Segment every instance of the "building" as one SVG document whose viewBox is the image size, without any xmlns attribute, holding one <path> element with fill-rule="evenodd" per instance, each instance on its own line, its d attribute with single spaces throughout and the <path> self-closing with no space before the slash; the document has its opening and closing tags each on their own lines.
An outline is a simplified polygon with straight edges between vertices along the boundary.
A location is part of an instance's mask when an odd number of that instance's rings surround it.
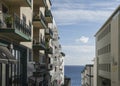
<svg viewBox="0 0 120 86">
<path fill-rule="evenodd" d="M 95 35 L 96 41 L 96 64 L 97 80 L 97 86 L 120 86 L 120 52 L 119 54 L 120 50 L 120 29 L 119 31 L 120 25 L 120 6 L 119 6 L 108 19 L 99 30 Z"/>
<path fill-rule="evenodd" d="M 71 78 L 65 76 L 64 81 L 64 85 L 61 86 L 71 86 Z"/>
<path fill-rule="evenodd" d="M 52 41 L 53 47 L 53 55 L 51 59 L 51 63 L 53 64 L 53 69 L 54 70 L 50 71 L 51 77 L 52 86 L 62 86 L 60 85 L 64 84 L 64 58 L 65 54 L 62 52 L 61 51 L 61 46 L 59 42 L 59 36 L 57 27 L 55 21 L 53 21 L 53 37 Z"/>
<path fill-rule="evenodd" d="M 94 82 L 93 79 L 94 81 L 93 76 L 93 65 L 91 64 L 87 65 L 86 65 L 84 69 L 81 73 L 81 82 L 82 86 L 94 86 L 93 83 Z"/>
<path fill-rule="evenodd" d="M 51 70 L 52 72 L 54 67 L 52 60 L 54 59 L 55 54 L 53 49 L 54 49 L 56 44 L 53 44 L 54 37 L 53 35 L 57 33 L 55 32 L 54 31 L 54 23 L 53 17 L 51 11 L 51 5 L 52 5 L 50 0 L 9 0 L 11 1 L 4 0 L 0 0 L 0 86 L 47 86 L 51 86 L 53 82 L 52 82 L 52 78 L 55 73 L 51 74 Z M 58 45 L 58 50 L 59 52 L 57 58 L 63 58 L 63 54 L 61 53 L 59 43 Z M 59 65 L 58 69 L 63 71 Z M 57 77 L 53 79 L 57 81 Z M 58 84 L 55 86 L 59 86 Z"/>
<path fill-rule="evenodd" d="M 0 0 L 0 86 L 14 86 L 18 85 L 25 86 L 27 85 L 27 69 L 28 57 L 30 53 L 31 49 L 24 45 L 31 42 L 32 38 L 31 33 L 32 35 L 32 29 L 31 25 L 32 21 L 32 17 L 30 17 L 32 13 L 32 0 L 12 0 L 9 1 L 5 0 Z M 24 13 L 23 10 L 25 10 L 29 12 L 30 13 L 29 16 Z"/>
</svg>

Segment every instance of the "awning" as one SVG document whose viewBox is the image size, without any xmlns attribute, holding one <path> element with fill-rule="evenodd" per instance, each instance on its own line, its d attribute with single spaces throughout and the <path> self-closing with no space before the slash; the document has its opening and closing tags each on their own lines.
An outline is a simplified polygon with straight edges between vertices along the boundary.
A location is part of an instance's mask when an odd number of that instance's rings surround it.
<svg viewBox="0 0 120 86">
<path fill-rule="evenodd" d="M 8 47 L 0 46 L 0 63 L 4 63 L 2 62 L 6 63 L 10 62 L 11 63 L 16 63 L 17 61 L 10 51 L 6 48 Z"/>
</svg>

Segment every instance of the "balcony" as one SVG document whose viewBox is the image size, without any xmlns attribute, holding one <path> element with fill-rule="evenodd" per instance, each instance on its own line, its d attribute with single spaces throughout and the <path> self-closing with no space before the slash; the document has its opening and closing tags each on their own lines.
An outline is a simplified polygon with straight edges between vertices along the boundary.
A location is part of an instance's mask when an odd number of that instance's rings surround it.
<svg viewBox="0 0 120 86">
<path fill-rule="evenodd" d="M 48 47 L 46 50 L 47 53 L 49 54 L 53 54 L 53 48 L 52 47 Z"/>
<path fill-rule="evenodd" d="M 40 10 L 38 14 L 36 14 L 38 13 L 34 14 L 33 19 L 33 25 L 35 28 L 39 28 L 40 30 L 40 28 L 45 29 L 47 28 L 46 24 L 47 25 L 45 18 Z"/>
<path fill-rule="evenodd" d="M 52 14 L 50 10 L 46 10 L 45 12 L 45 16 L 47 23 L 52 23 L 53 22 L 53 18 Z"/>
<path fill-rule="evenodd" d="M 47 0 L 34 0 L 33 2 L 34 8 L 43 7 L 47 6 L 46 1 Z"/>
<path fill-rule="evenodd" d="M 34 65 L 36 70 L 37 71 L 33 72 L 33 76 L 36 77 L 42 77 L 43 74 L 46 73 L 46 64 L 45 63 L 43 64 L 37 63 Z"/>
<path fill-rule="evenodd" d="M 0 36 L 5 38 L 8 39 L 14 40 L 20 42 L 32 41 L 31 40 L 31 28 L 22 20 L 15 14 L 14 13 L 14 17 L 13 17 L 9 15 L 3 14 L 5 15 L 0 17 L 3 17 L 3 21 L 1 18 L 0 27 Z"/>
<path fill-rule="evenodd" d="M 6 5 L 14 8 L 15 6 L 19 7 L 17 6 L 22 7 L 31 7 L 32 3 L 32 0 L 3 0 L 3 1 Z"/>
<path fill-rule="evenodd" d="M 38 43 L 35 39 L 33 42 L 33 49 L 41 50 L 45 50 L 46 49 L 45 44 L 45 42 L 42 38 Z"/>
<path fill-rule="evenodd" d="M 45 30 L 45 33 L 46 37 L 52 38 L 53 37 L 53 33 L 51 29 L 49 28 Z"/>
</svg>

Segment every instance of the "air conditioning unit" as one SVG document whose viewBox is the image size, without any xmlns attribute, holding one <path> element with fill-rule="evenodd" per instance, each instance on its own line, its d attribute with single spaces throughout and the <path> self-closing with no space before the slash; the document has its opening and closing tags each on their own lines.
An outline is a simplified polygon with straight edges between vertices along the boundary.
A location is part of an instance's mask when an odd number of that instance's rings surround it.
<svg viewBox="0 0 120 86">
<path fill-rule="evenodd" d="M 53 64 L 48 64 L 48 70 L 52 70 L 53 68 Z"/>
</svg>

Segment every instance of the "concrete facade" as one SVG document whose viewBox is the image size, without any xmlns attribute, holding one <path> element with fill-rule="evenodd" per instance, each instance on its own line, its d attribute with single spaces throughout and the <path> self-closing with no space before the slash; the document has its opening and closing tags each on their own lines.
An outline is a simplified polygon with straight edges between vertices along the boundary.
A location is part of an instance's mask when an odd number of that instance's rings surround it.
<svg viewBox="0 0 120 86">
<path fill-rule="evenodd" d="M 94 86 L 93 83 L 94 85 L 94 80 L 93 82 L 94 78 L 93 72 L 94 74 L 93 70 L 94 72 L 93 67 L 93 65 L 91 64 L 87 65 L 86 65 L 84 69 L 81 73 L 81 80 L 82 86 Z"/>
<path fill-rule="evenodd" d="M 120 86 L 120 58 L 119 58 L 120 56 L 119 51 L 120 53 L 119 46 L 120 48 L 120 44 L 119 41 L 120 43 L 119 37 L 120 39 L 120 29 L 119 31 L 120 25 L 120 7 L 118 7 L 105 23 L 101 28 L 96 34 L 95 36 L 96 38 L 96 62 L 97 66 L 96 64 L 97 80 L 97 86 Z"/>
<path fill-rule="evenodd" d="M 61 53 L 61 48 L 59 42 L 58 36 L 57 25 L 56 25 L 51 12 L 51 6 L 52 4 L 50 0 L 9 0 L 11 1 L 4 0 L 0 0 L 0 86 L 28 86 L 54 86 L 52 85 L 52 84 L 57 81 L 56 85 L 53 85 L 56 86 L 60 86 L 65 83 L 64 82 L 64 74 L 63 69 L 64 71 L 63 61 L 64 55 L 65 54 Z M 56 69 L 56 65 L 54 63 L 55 54 L 56 55 L 59 63 L 59 65 Z M 55 74 L 56 76 L 56 72 L 54 72 L 54 70 L 58 71 L 57 73 L 57 77 L 54 77 Z M 56 42 L 54 42 L 54 37 L 55 39 Z M 57 36 L 53 35 L 57 34 Z M 7 57 L 3 55 L 9 56 Z"/>
</svg>

